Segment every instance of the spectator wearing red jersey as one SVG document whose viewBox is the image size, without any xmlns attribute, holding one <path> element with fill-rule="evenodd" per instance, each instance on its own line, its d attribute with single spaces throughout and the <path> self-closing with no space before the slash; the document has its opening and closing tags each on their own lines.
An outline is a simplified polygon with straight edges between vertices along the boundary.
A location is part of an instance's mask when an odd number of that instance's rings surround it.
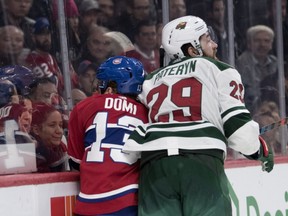
<svg viewBox="0 0 288 216">
<path fill-rule="evenodd" d="M 56 58 L 50 54 L 51 44 L 52 39 L 51 38 L 50 24 L 47 18 L 43 17 L 37 19 L 33 29 L 33 38 L 35 45 L 35 49 L 27 57 L 25 62 L 26 66 L 30 68 L 33 72 L 37 78 L 42 78 L 46 77 L 50 79 L 54 82 L 58 89 L 58 93 L 63 92 L 64 86 L 63 76 L 58 65 Z"/>
<path fill-rule="evenodd" d="M 34 143 L 34 139 L 28 134 L 28 130 L 26 129 L 30 128 L 30 126 L 32 118 L 28 119 L 27 116 L 28 111 L 29 113 L 29 108 L 24 106 L 23 104 L 14 103 L 10 103 L 0 108 L 0 144 L 5 144 L 10 142 L 14 139 L 15 143 L 19 144 L 26 143 Z M 12 133 L 13 134 L 13 138 L 9 137 L 7 140 L 7 134 L 11 134 Z"/>
</svg>

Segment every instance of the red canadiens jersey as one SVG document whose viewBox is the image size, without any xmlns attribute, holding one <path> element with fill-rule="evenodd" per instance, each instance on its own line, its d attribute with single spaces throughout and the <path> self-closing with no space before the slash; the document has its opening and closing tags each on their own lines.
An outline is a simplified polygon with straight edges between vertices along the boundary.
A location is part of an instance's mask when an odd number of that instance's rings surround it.
<svg viewBox="0 0 288 216">
<path fill-rule="evenodd" d="M 144 105 L 132 99 L 116 94 L 104 94 L 102 95 L 96 94 L 82 101 L 73 108 L 69 119 L 68 154 L 74 162 L 80 163 L 80 192 L 76 202 L 75 213 L 86 215 L 105 214 L 116 211 L 129 206 L 137 205 L 138 178 L 139 176 L 139 164 L 138 155 L 123 153 L 122 148 L 126 140 L 135 127 L 141 124 L 147 123 L 147 111 Z"/>
<path fill-rule="evenodd" d="M 27 56 L 26 61 L 26 66 L 32 69 L 34 75 L 39 78 L 43 78 L 46 77 L 51 78 L 51 80 L 55 82 L 57 86 L 59 92 L 62 92 L 64 89 L 64 83 L 63 76 L 56 60 L 51 54 L 47 53 L 40 53 L 36 51 L 33 51 Z"/>
</svg>

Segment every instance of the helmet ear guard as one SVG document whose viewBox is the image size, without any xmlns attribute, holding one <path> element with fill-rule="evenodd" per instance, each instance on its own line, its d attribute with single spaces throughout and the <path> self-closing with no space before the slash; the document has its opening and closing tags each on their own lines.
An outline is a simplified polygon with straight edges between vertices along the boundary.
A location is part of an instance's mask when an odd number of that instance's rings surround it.
<svg viewBox="0 0 288 216">
<path fill-rule="evenodd" d="M 185 56 L 181 48 L 185 44 L 191 44 L 198 52 L 201 57 L 203 53 L 200 42 L 200 37 L 208 31 L 207 25 L 201 18 L 194 16 L 184 16 L 171 21 L 164 26 L 162 32 L 162 45 L 165 51 L 171 59 L 181 58 Z"/>
<path fill-rule="evenodd" d="M 138 95 L 142 90 L 142 84 L 144 80 L 145 73 L 141 62 L 133 58 L 129 58 L 124 56 L 116 56 L 110 58 L 100 65 L 97 72 L 97 78 L 99 81 L 99 87 L 101 92 L 105 91 L 107 87 L 110 82 L 115 82 L 117 85 L 117 92 L 121 94 Z"/>
<path fill-rule="evenodd" d="M 12 96 L 15 94 L 14 89 L 15 88 L 14 84 L 10 83 L 6 83 L 2 81 L 0 81 L 0 107 L 1 107 L 7 104 L 12 101 L 11 100 Z"/>
</svg>

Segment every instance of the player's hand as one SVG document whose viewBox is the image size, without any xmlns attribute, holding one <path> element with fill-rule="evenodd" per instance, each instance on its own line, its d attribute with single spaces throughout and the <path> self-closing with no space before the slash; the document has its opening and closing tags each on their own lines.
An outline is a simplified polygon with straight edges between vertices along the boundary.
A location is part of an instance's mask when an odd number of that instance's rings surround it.
<svg viewBox="0 0 288 216">
<path fill-rule="evenodd" d="M 271 148 L 265 141 L 261 136 L 259 136 L 260 144 L 261 142 L 260 148 L 259 159 L 262 163 L 262 170 L 268 172 L 268 173 L 272 171 L 274 166 L 274 157 L 273 152 Z"/>
</svg>

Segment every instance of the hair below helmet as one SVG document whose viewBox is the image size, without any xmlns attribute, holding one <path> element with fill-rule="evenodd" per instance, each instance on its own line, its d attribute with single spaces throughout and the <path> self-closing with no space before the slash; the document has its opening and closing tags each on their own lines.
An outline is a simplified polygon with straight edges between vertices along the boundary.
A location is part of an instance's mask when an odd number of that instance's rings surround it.
<svg viewBox="0 0 288 216">
<path fill-rule="evenodd" d="M 199 57 L 203 55 L 202 49 L 200 43 L 200 37 L 208 31 L 207 25 L 201 18 L 194 16 L 184 16 L 171 21 L 164 26 L 162 32 L 162 45 L 165 51 L 171 59 L 180 58 L 184 57 L 184 54 L 181 49 L 182 45 L 190 43 L 199 53 Z"/>
<path fill-rule="evenodd" d="M 5 66 L 0 68 L 0 79 L 3 80 L 8 80 L 12 82 L 16 87 L 18 94 L 25 95 L 27 95 L 28 94 L 30 89 L 29 86 L 29 85 L 35 81 L 35 78 L 32 72 L 29 68 L 23 66 L 17 65 L 13 65 L 11 66 Z"/>
<path fill-rule="evenodd" d="M 121 94 L 138 95 L 142 90 L 142 86 L 144 79 L 144 75 L 145 75 L 142 63 L 134 58 L 130 58 L 123 56 L 116 56 L 110 58 L 100 65 L 97 72 L 97 78 L 100 82 L 100 86 L 101 91 L 106 90 L 108 83 L 112 81 L 116 82 L 117 86 L 117 92 Z"/>
</svg>

